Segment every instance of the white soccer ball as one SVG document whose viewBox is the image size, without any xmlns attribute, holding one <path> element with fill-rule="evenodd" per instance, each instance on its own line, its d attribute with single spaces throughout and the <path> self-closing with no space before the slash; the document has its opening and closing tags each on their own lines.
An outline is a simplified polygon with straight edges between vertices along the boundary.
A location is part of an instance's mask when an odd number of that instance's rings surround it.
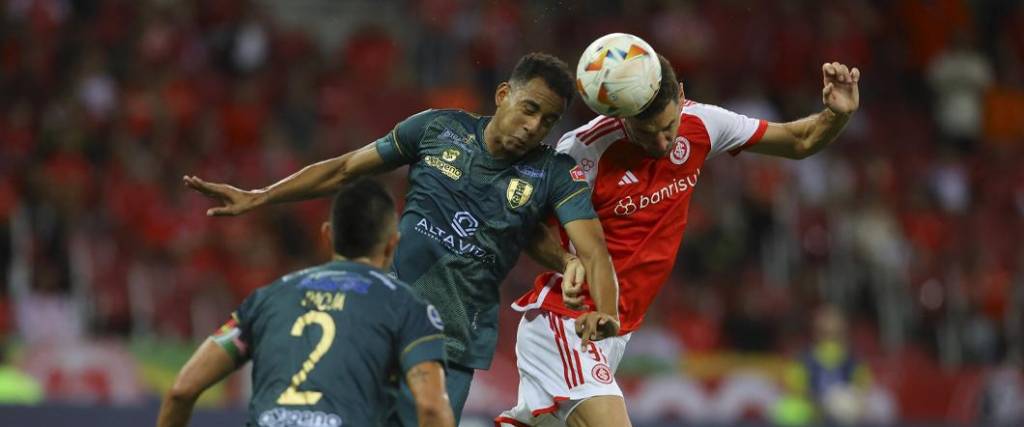
<svg viewBox="0 0 1024 427">
<path fill-rule="evenodd" d="M 594 111 L 602 115 L 618 117 L 629 117 L 641 112 L 654 98 L 658 90 L 661 79 L 661 68 L 657 54 L 646 41 L 634 35 L 622 33 L 612 33 L 597 39 L 588 46 L 581 57 L 576 72 L 578 90 L 585 103 Z"/>
</svg>

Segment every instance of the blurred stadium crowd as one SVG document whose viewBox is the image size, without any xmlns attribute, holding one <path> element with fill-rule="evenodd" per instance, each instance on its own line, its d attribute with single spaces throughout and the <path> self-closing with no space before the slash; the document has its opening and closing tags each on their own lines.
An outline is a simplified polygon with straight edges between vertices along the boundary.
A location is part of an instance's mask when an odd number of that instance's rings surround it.
<svg viewBox="0 0 1024 427">
<path fill-rule="evenodd" d="M 813 309 L 826 301 L 839 305 L 850 320 L 852 344 L 867 359 L 912 352 L 947 368 L 1020 362 L 1024 351 L 1024 158 L 1024 6 L 1014 1 L 907 0 L 793 1 L 562 1 L 480 2 L 459 0 L 262 2 L 258 1 L 5 0 L 0 3 L 0 264 L 5 272 L 0 293 L 0 335 L 27 343 L 114 336 L 190 340 L 206 336 L 247 293 L 286 272 L 322 260 L 328 252 L 317 231 L 327 212 L 324 202 L 297 204 L 230 219 L 205 217 L 209 202 L 182 187 L 181 176 L 188 173 L 249 188 L 270 184 L 307 163 L 355 149 L 387 133 L 398 120 L 425 108 L 456 107 L 486 113 L 493 111 L 492 90 L 521 54 L 537 49 L 554 53 L 574 66 L 582 48 L 599 35 L 617 30 L 641 35 L 675 64 L 688 98 L 774 121 L 792 120 L 820 109 L 821 63 L 835 59 L 863 70 L 861 109 L 837 144 L 800 162 L 772 160 L 749 154 L 714 159 L 702 174 L 677 271 L 646 325 L 659 344 L 634 350 L 659 352 L 667 341 L 682 352 L 740 351 L 791 354 L 808 344 Z M 509 299 L 529 286 L 538 268 L 526 260 L 505 283 L 503 293 Z M 594 116 L 578 101 L 549 140 Z M 505 310 L 501 351 L 511 356 L 516 315 Z M 386 176 L 396 194 L 404 192 L 403 175 Z"/>
</svg>

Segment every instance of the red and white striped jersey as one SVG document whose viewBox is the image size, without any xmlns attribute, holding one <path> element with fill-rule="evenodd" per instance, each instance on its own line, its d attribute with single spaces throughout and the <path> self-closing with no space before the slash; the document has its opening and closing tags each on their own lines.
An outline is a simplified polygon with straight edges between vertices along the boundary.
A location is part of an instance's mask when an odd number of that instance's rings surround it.
<svg viewBox="0 0 1024 427">
<path fill-rule="evenodd" d="M 668 277 L 673 267 L 687 221 L 689 202 L 706 160 L 724 152 L 735 154 L 760 140 L 767 127 L 767 122 L 747 117 L 716 106 L 686 101 L 681 112 L 679 131 L 669 155 L 659 158 L 648 157 L 642 148 L 629 141 L 621 119 L 600 116 L 589 123 L 564 135 L 557 144 L 557 151 L 569 154 L 578 162 L 592 188 L 592 202 L 601 222 L 620 285 L 619 307 L 622 333 L 628 333 L 639 327 L 649 305 Z M 554 273 L 544 273 L 536 279 L 533 289 L 517 300 L 513 307 L 520 310 L 540 307 L 567 317 L 580 314 L 564 307 L 561 296 L 560 276 Z M 568 251 L 573 251 L 563 229 L 562 240 Z M 593 309 L 593 302 L 587 296 L 587 305 Z"/>
</svg>

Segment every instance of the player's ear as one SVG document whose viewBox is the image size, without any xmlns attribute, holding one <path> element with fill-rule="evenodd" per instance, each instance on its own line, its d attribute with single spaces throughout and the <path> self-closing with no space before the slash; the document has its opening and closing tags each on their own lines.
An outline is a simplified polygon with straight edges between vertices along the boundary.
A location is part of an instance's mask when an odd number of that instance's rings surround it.
<svg viewBox="0 0 1024 427">
<path fill-rule="evenodd" d="M 396 230 L 391 236 L 385 245 L 384 252 L 385 257 L 387 261 L 386 262 L 384 267 L 391 264 L 391 262 L 394 253 L 397 248 L 400 238 L 400 233 Z"/>
<path fill-rule="evenodd" d="M 332 227 L 330 221 L 324 221 L 321 226 L 321 235 L 323 239 L 327 242 L 332 251 L 334 247 Z"/>
<path fill-rule="evenodd" d="M 682 82 L 679 82 L 679 105 L 683 104 L 685 100 L 684 90 L 684 86 Z"/>
<path fill-rule="evenodd" d="M 500 107 L 501 105 L 509 95 L 511 91 L 511 85 L 507 82 L 503 82 L 498 85 L 495 94 L 495 105 Z"/>
</svg>

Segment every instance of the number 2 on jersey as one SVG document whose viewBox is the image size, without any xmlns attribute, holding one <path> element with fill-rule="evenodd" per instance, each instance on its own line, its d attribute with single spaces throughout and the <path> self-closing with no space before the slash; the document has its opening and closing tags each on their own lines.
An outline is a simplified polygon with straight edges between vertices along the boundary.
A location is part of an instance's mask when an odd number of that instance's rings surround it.
<svg viewBox="0 0 1024 427">
<path fill-rule="evenodd" d="M 322 329 L 322 335 L 319 341 L 302 366 L 301 370 L 292 377 L 290 386 L 279 396 L 277 403 L 281 405 L 314 405 L 320 400 L 322 393 L 315 391 L 298 391 L 297 387 L 305 381 L 310 371 L 312 371 L 316 364 L 329 349 L 335 336 L 335 324 L 332 317 L 326 313 L 318 311 L 310 311 L 297 318 L 291 329 L 291 335 L 297 337 L 302 336 L 304 329 L 311 324 L 318 324 Z"/>
</svg>

